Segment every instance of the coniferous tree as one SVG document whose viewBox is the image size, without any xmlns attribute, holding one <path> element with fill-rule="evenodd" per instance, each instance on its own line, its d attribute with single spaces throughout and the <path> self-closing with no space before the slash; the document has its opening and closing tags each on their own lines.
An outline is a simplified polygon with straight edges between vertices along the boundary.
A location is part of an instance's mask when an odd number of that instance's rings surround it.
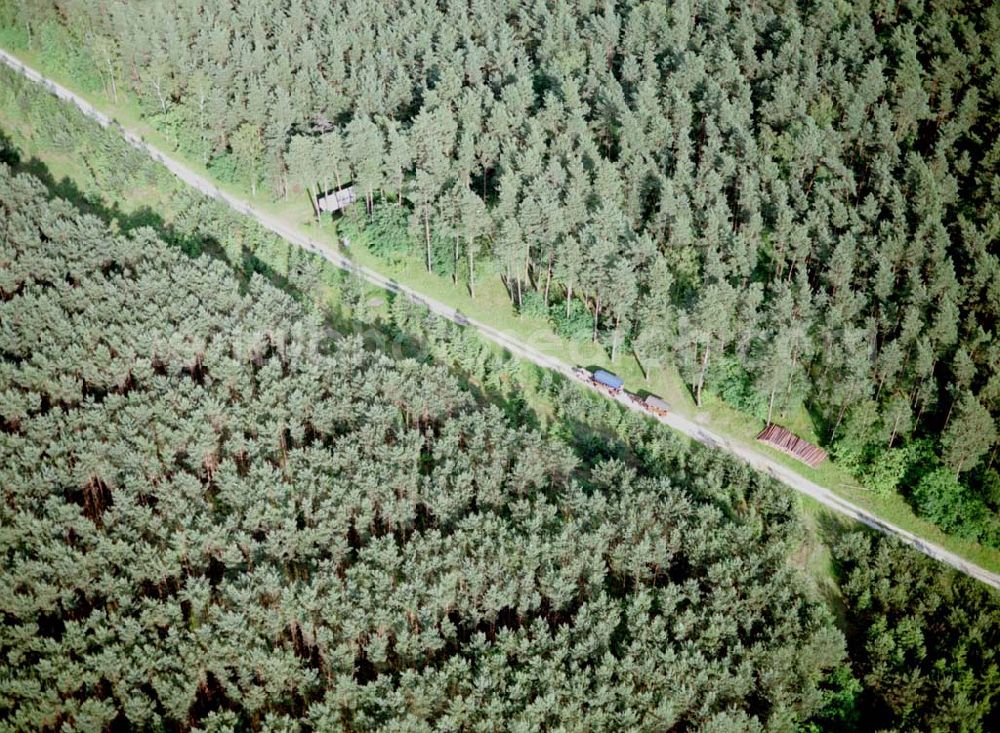
<svg viewBox="0 0 1000 733">
<path fill-rule="evenodd" d="M 355 0 L 332 6 L 285 0 L 266 13 L 253 4 L 207 0 L 198 4 L 58 3 L 49 1 L 2 5 L 4 41 L 36 53 L 39 63 L 114 103 L 137 101 L 140 112 L 164 137 L 220 175 L 279 199 L 313 174 L 322 193 L 355 182 L 370 211 L 384 187 L 406 211 L 427 268 L 476 269 L 468 260 L 491 261 L 518 309 L 538 295 L 544 311 L 563 293 L 563 326 L 578 315 L 589 319 L 592 338 L 616 353 L 623 342 L 662 351 L 650 322 L 679 323 L 673 356 L 696 398 L 706 389 L 720 394 L 736 368 L 753 404 L 768 404 L 767 413 L 813 415 L 822 443 L 859 442 L 843 432 L 852 410 L 872 399 L 894 448 L 946 434 L 962 394 L 969 391 L 995 420 L 1000 403 L 995 340 L 998 143 L 996 76 L 997 10 L 958 0 L 935 0 L 891 9 L 857 4 L 832 15 L 826 5 L 764 3 L 730 12 L 703 12 L 689 2 L 661 9 L 634 1 L 598 8 L 519 6 L 500 13 L 455 2 L 373 8 Z M 619 264 L 632 240 L 646 237 L 666 263 L 669 285 L 663 311 L 625 320 L 632 279 Z M 34 128 L 46 128 L 55 150 L 75 151 L 80 133 L 68 116 L 36 102 Z M 462 232 L 468 219 L 453 209 L 465 189 L 475 191 L 496 226 L 495 235 Z M 123 169 L 89 149 L 86 158 L 101 189 L 122 190 Z M 635 300 L 662 289 L 663 270 L 635 263 Z M 707 292 L 726 301 L 715 307 L 729 334 L 706 334 Z M 315 139 L 314 172 L 292 139 Z M 963 478 L 975 494 L 986 490 L 964 465 Z M 754 293 L 755 302 L 729 299 L 725 288 Z M 387 224 L 373 215 L 366 224 L 380 237 Z M 860 474 L 880 453 L 868 449 Z"/>
</svg>

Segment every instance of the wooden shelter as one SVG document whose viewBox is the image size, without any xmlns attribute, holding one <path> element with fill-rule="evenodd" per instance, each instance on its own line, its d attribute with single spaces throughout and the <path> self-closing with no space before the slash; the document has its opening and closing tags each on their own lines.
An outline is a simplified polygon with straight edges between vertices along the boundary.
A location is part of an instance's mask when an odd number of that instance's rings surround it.
<svg viewBox="0 0 1000 733">
<path fill-rule="evenodd" d="M 330 191 L 323 195 L 316 198 L 316 205 L 319 212 L 329 212 L 334 213 L 342 210 L 356 201 L 356 190 L 352 184 L 342 189 Z"/>
<path fill-rule="evenodd" d="M 827 459 L 827 454 L 824 450 L 798 437 L 785 428 L 775 424 L 770 424 L 757 435 L 758 440 L 803 462 L 811 467 L 815 467 Z"/>
</svg>

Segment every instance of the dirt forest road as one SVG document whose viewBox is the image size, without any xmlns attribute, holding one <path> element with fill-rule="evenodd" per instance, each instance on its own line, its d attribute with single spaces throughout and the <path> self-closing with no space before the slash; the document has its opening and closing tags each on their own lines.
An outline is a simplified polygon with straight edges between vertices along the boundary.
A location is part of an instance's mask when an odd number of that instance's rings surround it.
<svg viewBox="0 0 1000 733">
<path fill-rule="evenodd" d="M 104 126 L 116 128 L 130 144 L 147 153 L 183 181 L 206 195 L 224 202 L 234 209 L 257 220 L 261 225 L 292 243 L 329 261 L 342 269 L 356 273 L 374 285 L 402 295 L 441 316 L 478 332 L 515 355 L 581 383 L 574 375 L 572 365 L 544 354 L 530 346 L 492 327 L 465 316 L 453 308 L 421 294 L 318 244 L 298 231 L 240 198 L 220 190 L 207 179 L 165 154 L 133 132 L 126 129 L 76 94 L 42 75 L 0 48 L 0 60 L 34 82 L 41 84 L 57 97 L 76 106 L 81 112 Z M 738 445 L 704 427 L 672 412 L 665 417 L 652 418 L 710 447 L 728 451 L 758 469 L 837 512 L 888 535 L 892 535 L 927 555 L 1000 590 L 1000 576 L 964 559 L 942 547 L 881 519 L 746 445 Z M 621 394 L 617 400 L 626 408 L 649 414 Z"/>
</svg>

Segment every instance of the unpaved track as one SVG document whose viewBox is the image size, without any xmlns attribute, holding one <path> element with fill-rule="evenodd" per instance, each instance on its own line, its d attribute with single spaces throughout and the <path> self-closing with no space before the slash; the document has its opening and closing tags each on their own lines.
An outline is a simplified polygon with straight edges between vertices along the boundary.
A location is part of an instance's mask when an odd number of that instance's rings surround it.
<svg viewBox="0 0 1000 733">
<path fill-rule="evenodd" d="M 234 209 L 257 220 L 261 225 L 298 246 L 324 258 L 340 268 L 356 273 L 372 284 L 404 296 L 441 316 L 464 326 L 472 328 L 515 355 L 575 380 L 571 365 L 542 353 L 503 332 L 465 316 L 453 308 L 421 294 L 318 244 L 291 227 L 242 199 L 222 191 L 206 179 L 115 122 L 78 95 L 45 77 L 0 48 L 0 60 L 29 79 L 43 85 L 57 97 L 75 105 L 81 112 L 106 127 L 115 127 L 134 146 L 146 152 L 186 183 L 208 196 L 223 201 Z M 728 451 L 787 485 L 838 512 L 888 535 L 892 535 L 929 556 L 1000 590 L 1000 576 L 964 559 L 940 546 L 881 519 L 746 445 L 739 445 L 679 415 L 671 413 L 665 417 L 651 417 L 709 446 Z M 623 395 L 617 399 L 624 407 L 648 414 Z"/>
</svg>

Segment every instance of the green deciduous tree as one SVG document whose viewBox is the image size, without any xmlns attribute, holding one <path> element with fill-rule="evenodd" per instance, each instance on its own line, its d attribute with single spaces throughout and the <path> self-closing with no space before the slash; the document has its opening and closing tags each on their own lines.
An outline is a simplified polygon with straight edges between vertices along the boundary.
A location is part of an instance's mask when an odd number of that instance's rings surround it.
<svg viewBox="0 0 1000 733">
<path fill-rule="evenodd" d="M 261 179 L 264 148 L 263 142 L 259 128 L 249 123 L 243 123 L 233 134 L 230 140 L 230 146 L 234 157 L 237 162 L 245 171 L 251 185 L 251 195 L 256 196 L 257 186 Z"/>
</svg>

